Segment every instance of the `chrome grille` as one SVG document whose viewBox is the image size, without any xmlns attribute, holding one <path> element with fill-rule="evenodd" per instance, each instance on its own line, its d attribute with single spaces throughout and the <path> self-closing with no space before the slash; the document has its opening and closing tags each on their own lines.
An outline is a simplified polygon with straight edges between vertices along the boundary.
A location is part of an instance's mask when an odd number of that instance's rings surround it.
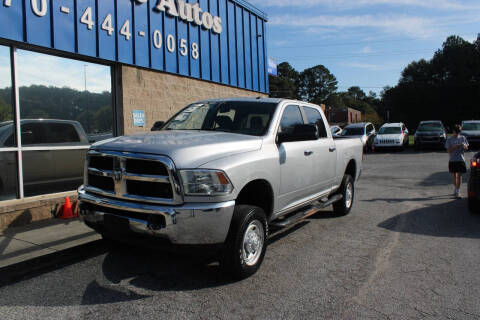
<svg viewBox="0 0 480 320">
<path fill-rule="evenodd" d="M 173 163 L 168 157 L 131 153 L 107 151 L 94 151 L 92 150 L 88 152 L 85 176 L 85 187 L 86 191 L 120 199 L 165 204 L 178 204 L 182 203 L 181 192 L 180 187 Z"/>
<path fill-rule="evenodd" d="M 383 144 L 391 144 L 395 143 L 395 140 L 391 139 L 380 139 L 379 142 Z"/>
</svg>

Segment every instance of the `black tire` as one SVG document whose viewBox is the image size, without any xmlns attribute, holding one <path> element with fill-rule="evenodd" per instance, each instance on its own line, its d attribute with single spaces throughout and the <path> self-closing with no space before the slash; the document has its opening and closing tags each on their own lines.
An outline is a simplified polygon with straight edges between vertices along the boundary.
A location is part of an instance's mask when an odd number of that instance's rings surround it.
<svg viewBox="0 0 480 320">
<path fill-rule="evenodd" d="M 351 209 L 353 206 L 355 191 L 354 185 L 354 181 L 351 175 L 346 174 L 343 179 L 342 183 L 337 193 L 338 194 L 342 194 L 343 198 L 333 204 L 333 210 L 335 215 L 340 216 L 344 216 L 350 213 Z M 351 193 L 351 198 L 347 194 L 347 190 L 351 188 L 349 192 Z"/>
<path fill-rule="evenodd" d="M 236 205 L 229 231 L 220 263 L 221 262 L 222 269 L 230 274 L 236 279 L 241 280 L 253 275 L 259 268 L 264 258 L 266 250 L 268 233 L 268 226 L 265 212 L 260 207 L 245 205 Z M 256 250 L 250 262 L 248 260 L 248 246 L 244 246 L 244 239 L 247 231 L 257 235 L 263 235 L 261 250 Z M 255 239 L 260 240 L 261 236 Z"/>
<path fill-rule="evenodd" d="M 469 198 L 468 201 L 468 207 L 471 214 L 479 214 L 480 212 L 480 201 L 472 198 Z"/>
</svg>

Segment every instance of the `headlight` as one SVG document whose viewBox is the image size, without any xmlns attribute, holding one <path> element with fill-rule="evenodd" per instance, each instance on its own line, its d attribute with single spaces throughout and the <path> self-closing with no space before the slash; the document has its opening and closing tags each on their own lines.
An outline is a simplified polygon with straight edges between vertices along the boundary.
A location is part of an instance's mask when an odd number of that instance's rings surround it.
<svg viewBox="0 0 480 320">
<path fill-rule="evenodd" d="M 446 134 L 444 133 L 440 136 L 446 139 Z"/>
<path fill-rule="evenodd" d="M 181 170 L 180 174 L 182 181 L 185 195 L 194 196 L 203 196 L 207 195 L 212 196 L 220 196 L 230 194 L 233 190 L 233 186 L 227 176 L 223 171 L 215 170 Z"/>
</svg>

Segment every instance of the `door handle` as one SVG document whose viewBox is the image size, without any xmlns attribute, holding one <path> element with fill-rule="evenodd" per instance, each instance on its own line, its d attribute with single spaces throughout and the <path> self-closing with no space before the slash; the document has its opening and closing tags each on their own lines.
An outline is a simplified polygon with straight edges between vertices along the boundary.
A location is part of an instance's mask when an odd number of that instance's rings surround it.
<svg viewBox="0 0 480 320">
<path fill-rule="evenodd" d="M 304 151 L 304 155 L 307 156 L 309 156 L 313 154 L 315 152 L 311 151 Z"/>
<path fill-rule="evenodd" d="M 330 147 L 329 150 L 329 152 L 333 152 L 337 150 L 336 149 L 335 147 Z"/>
</svg>

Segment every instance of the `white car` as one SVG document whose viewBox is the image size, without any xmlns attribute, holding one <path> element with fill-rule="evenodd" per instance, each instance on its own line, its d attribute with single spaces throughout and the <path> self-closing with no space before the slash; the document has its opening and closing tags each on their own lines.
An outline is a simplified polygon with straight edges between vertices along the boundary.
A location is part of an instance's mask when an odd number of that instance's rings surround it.
<svg viewBox="0 0 480 320">
<path fill-rule="evenodd" d="M 381 148 L 397 148 L 402 149 L 409 144 L 409 136 L 408 131 L 403 123 L 386 123 L 380 128 L 376 137 L 374 141 L 374 146 L 376 149 Z"/>
</svg>

